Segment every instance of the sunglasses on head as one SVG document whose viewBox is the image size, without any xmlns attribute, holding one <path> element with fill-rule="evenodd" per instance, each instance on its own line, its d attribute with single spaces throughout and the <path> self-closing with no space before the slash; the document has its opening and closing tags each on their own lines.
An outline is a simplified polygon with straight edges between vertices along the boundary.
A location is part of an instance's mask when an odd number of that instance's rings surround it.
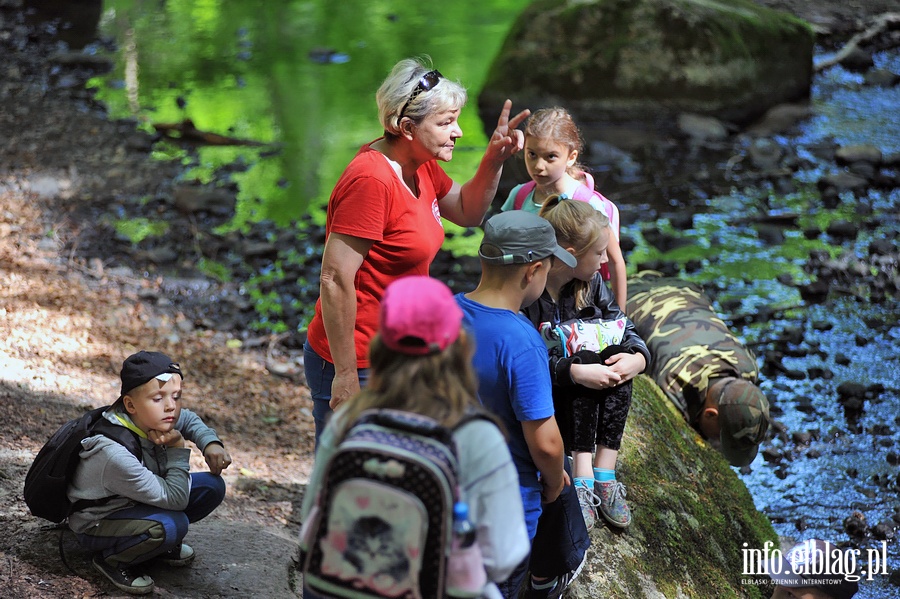
<svg viewBox="0 0 900 599">
<path fill-rule="evenodd" d="M 419 95 L 434 88 L 439 82 L 443 75 L 435 69 L 424 74 L 419 80 L 416 86 L 411 93 L 409 98 L 399 113 L 398 122 L 403 116 L 405 111 L 413 100 Z"/>
</svg>

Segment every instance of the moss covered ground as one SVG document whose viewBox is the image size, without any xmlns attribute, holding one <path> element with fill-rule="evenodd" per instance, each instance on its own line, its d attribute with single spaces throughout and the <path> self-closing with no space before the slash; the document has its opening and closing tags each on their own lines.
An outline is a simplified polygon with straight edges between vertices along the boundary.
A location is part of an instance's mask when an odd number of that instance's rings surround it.
<svg viewBox="0 0 900 599">
<path fill-rule="evenodd" d="M 598 524 L 592 533 L 592 545 L 585 571 L 570 593 L 570 597 L 615 597 L 620 599 L 643 597 L 767 597 L 770 589 L 742 582 L 743 548 L 761 548 L 766 540 L 777 542 L 778 537 L 765 515 L 757 510 L 746 487 L 722 456 L 690 428 L 657 386 L 649 378 L 642 376 L 635 380 L 632 406 L 619 458 L 618 478 L 627 485 L 627 498 L 634 515 L 633 525 L 622 533 Z"/>
</svg>

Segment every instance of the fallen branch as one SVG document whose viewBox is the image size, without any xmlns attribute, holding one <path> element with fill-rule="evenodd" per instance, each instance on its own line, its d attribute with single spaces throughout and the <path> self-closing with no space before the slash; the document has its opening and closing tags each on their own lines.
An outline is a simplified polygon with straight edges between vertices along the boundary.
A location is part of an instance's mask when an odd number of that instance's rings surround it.
<svg viewBox="0 0 900 599">
<path fill-rule="evenodd" d="M 223 145 L 262 146 L 270 145 L 265 143 L 253 140 L 239 139 L 197 129 L 191 119 L 186 119 L 179 123 L 161 123 L 153 124 L 154 129 L 158 132 L 171 138 L 201 143 L 211 145 Z"/>
<path fill-rule="evenodd" d="M 291 336 L 291 331 L 278 334 L 271 337 L 266 354 L 265 367 L 271 374 L 288 379 L 295 380 L 301 375 L 301 368 L 293 361 L 283 362 L 277 359 L 275 355 L 276 351 L 275 346 Z"/>
<path fill-rule="evenodd" d="M 872 25 L 864 31 L 854 35 L 840 51 L 831 58 L 819 62 L 814 65 L 814 71 L 818 72 L 840 63 L 843 60 L 862 44 L 869 41 L 886 30 L 896 27 L 900 27 L 900 13 L 892 12 L 882 14 L 877 17 Z"/>
</svg>

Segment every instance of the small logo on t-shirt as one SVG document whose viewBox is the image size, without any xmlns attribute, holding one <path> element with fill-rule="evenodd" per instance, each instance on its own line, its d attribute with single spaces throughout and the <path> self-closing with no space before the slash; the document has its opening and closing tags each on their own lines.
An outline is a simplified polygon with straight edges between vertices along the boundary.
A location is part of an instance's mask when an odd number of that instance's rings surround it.
<svg viewBox="0 0 900 599">
<path fill-rule="evenodd" d="M 435 218 L 439 225 L 443 228 L 443 223 L 442 225 L 440 210 L 437 197 L 432 202 L 432 211 Z"/>
</svg>

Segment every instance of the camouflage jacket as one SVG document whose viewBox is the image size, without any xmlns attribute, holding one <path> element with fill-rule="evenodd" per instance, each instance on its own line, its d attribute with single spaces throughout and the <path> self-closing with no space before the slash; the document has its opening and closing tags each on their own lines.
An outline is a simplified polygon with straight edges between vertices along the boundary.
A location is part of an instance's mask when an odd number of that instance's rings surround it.
<svg viewBox="0 0 900 599">
<path fill-rule="evenodd" d="M 654 357 L 649 374 L 680 410 L 690 424 L 695 424 L 711 381 L 721 377 L 742 377 L 754 383 L 758 381 L 758 367 L 756 357 L 737 338 L 716 314 L 709 300 L 698 285 L 677 279 L 660 277 L 649 272 L 628 280 L 627 312 Z"/>
</svg>

